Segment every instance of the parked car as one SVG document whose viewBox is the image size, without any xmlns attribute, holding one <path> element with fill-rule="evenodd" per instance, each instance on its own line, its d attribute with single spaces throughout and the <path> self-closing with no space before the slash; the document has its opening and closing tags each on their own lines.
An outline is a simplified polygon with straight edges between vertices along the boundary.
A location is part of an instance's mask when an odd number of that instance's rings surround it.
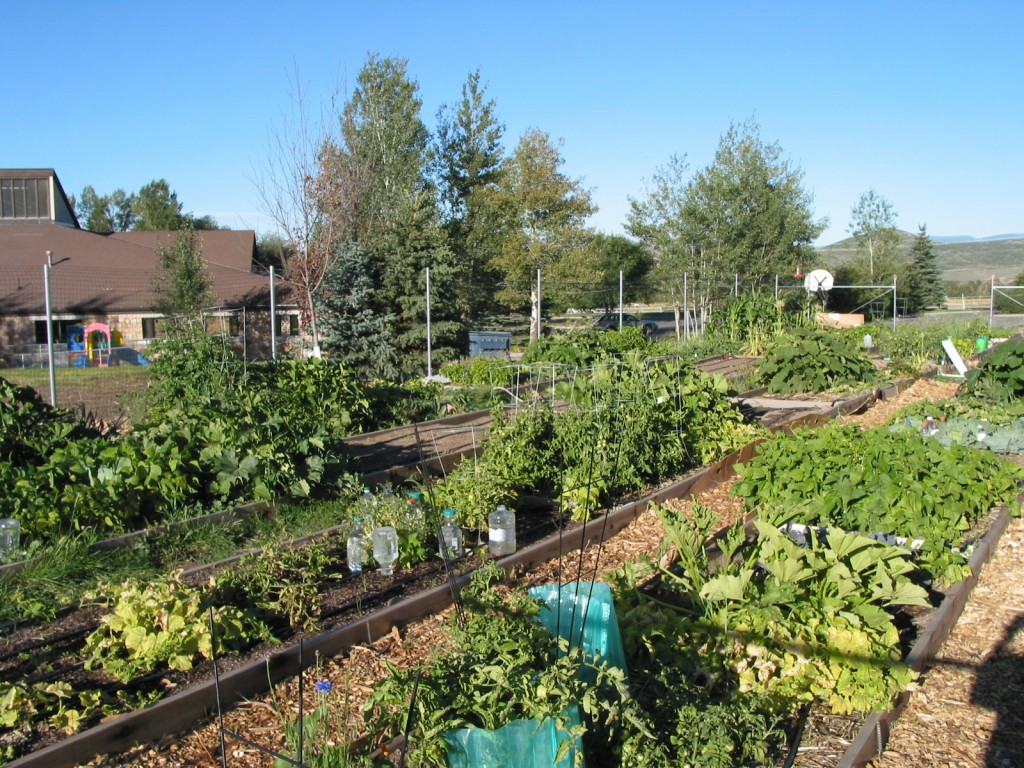
<svg viewBox="0 0 1024 768">
<path fill-rule="evenodd" d="M 653 321 L 636 317 L 636 316 L 625 313 L 621 315 L 621 323 L 622 327 L 641 327 L 645 336 L 651 337 L 657 330 L 657 324 Z M 620 326 L 620 315 L 616 312 L 603 314 L 594 322 L 594 327 L 604 330 L 617 330 Z"/>
</svg>

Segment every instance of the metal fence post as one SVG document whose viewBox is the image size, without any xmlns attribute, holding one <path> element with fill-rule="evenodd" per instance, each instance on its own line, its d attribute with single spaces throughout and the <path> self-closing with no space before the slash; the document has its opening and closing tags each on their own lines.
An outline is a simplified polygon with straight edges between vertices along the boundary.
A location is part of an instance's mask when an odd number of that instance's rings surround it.
<svg viewBox="0 0 1024 768">
<path fill-rule="evenodd" d="M 49 390 L 51 406 L 57 408 L 55 376 L 54 346 L 50 280 L 50 271 L 52 267 L 52 251 L 46 251 L 47 263 L 44 268 L 45 309 L 47 328 L 47 349 L 49 381 Z"/>
<path fill-rule="evenodd" d="M 270 265 L 269 272 L 269 286 L 270 308 L 270 345 L 271 359 L 277 361 L 276 326 L 276 303 L 275 280 L 274 282 L 275 272 L 274 267 Z"/>
</svg>

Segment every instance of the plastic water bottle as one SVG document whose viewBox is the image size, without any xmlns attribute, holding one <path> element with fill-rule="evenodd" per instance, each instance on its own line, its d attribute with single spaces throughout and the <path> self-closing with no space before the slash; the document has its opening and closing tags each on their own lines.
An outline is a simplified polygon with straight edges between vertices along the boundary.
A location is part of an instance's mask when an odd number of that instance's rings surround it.
<svg viewBox="0 0 1024 768">
<path fill-rule="evenodd" d="M 463 533 L 456 520 L 456 513 L 454 509 L 448 508 L 443 511 L 443 521 L 441 529 L 441 539 L 446 552 L 442 552 L 442 557 L 451 560 L 463 557 L 464 552 Z"/>
<path fill-rule="evenodd" d="M 488 515 L 488 551 L 495 556 L 512 555 L 516 550 L 515 512 L 500 504 L 495 511 Z"/>
<path fill-rule="evenodd" d="M 407 516 L 409 527 L 418 530 L 422 527 L 424 516 L 422 504 L 422 493 L 418 491 L 414 491 L 409 493 L 408 497 Z"/>
<path fill-rule="evenodd" d="M 375 517 L 375 513 L 377 506 L 377 498 L 372 492 L 369 487 L 364 486 L 362 495 L 357 504 L 357 514 L 362 520 L 366 529 L 371 531 L 374 527 Z"/>
<path fill-rule="evenodd" d="M 353 519 L 353 524 L 347 540 L 347 557 L 349 570 L 353 573 L 358 573 L 362 571 L 365 562 L 367 558 L 367 538 L 362 517 L 357 515 Z"/>
<path fill-rule="evenodd" d="M 19 548 L 20 540 L 20 530 L 21 526 L 19 521 L 11 518 L 4 518 L 0 520 L 0 560 L 16 554 Z"/>
</svg>

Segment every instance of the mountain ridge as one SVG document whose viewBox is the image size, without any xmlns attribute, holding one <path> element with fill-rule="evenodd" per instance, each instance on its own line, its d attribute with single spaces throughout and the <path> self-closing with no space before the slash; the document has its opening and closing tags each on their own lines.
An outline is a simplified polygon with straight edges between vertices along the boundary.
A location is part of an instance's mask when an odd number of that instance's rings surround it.
<svg viewBox="0 0 1024 768">
<path fill-rule="evenodd" d="M 988 282 L 994 278 L 1004 283 L 1011 281 L 1024 271 L 1024 234 L 1008 234 L 976 238 L 965 236 L 952 240 L 941 239 L 937 236 L 931 236 L 936 255 L 936 259 L 943 280 L 959 282 L 983 281 Z M 849 237 L 831 245 L 815 248 L 828 268 L 834 268 L 853 257 L 857 251 L 855 238 Z M 916 234 L 900 230 L 902 247 L 909 249 Z"/>
</svg>

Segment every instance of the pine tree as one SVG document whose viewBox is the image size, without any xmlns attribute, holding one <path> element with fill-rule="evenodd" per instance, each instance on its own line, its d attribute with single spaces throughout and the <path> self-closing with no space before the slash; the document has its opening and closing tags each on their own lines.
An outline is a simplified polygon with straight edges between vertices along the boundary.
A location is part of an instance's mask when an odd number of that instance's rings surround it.
<svg viewBox="0 0 1024 768">
<path fill-rule="evenodd" d="M 373 255 L 358 244 L 350 241 L 341 246 L 325 276 L 317 306 L 320 319 L 321 347 L 333 358 L 352 370 L 356 374 L 371 378 L 395 379 L 398 374 L 398 356 L 393 329 L 394 315 L 378 312 L 379 302 L 371 268 Z"/>
<path fill-rule="evenodd" d="M 427 366 L 426 311 L 426 268 L 431 269 L 431 351 L 435 370 L 440 364 L 455 359 L 466 350 L 462 306 L 457 289 L 463 282 L 465 269 L 448 245 L 445 233 L 438 222 L 433 200 L 424 192 L 412 198 L 409 209 L 400 217 L 401 221 L 382 244 L 381 257 L 383 272 L 377 299 L 394 314 L 394 332 L 400 372 L 407 376 L 425 376 Z"/>
<path fill-rule="evenodd" d="M 489 256 L 493 254 L 495 221 L 481 213 L 480 191 L 498 185 L 504 161 L 504 152 L 501 142 L 505 127 L 496 119 L 494 101 L 485 99 L 486 86 L 481 86 L 479 70 L 469 75 L 462 89 L 462 98 L 455 111 L 445 106 L 438 111 L 438 127 L 432 150 L 431 167 L 450 244 L 467 274 L 460 291 L 460 301 L 465 306 L 470 317 L 476 317 L 492 307 L 499 276 L 489 265 Z"/>
<path fill-rule="evenodd" d="M 930 306 L 939 306 L 945 302 L 945 292 L 932 240 L 926 231 L 926 225 L 921 225 L 910 250 L 910 265 L 907 290 L 908 312 L 914 313 Z"/>
</svg>

